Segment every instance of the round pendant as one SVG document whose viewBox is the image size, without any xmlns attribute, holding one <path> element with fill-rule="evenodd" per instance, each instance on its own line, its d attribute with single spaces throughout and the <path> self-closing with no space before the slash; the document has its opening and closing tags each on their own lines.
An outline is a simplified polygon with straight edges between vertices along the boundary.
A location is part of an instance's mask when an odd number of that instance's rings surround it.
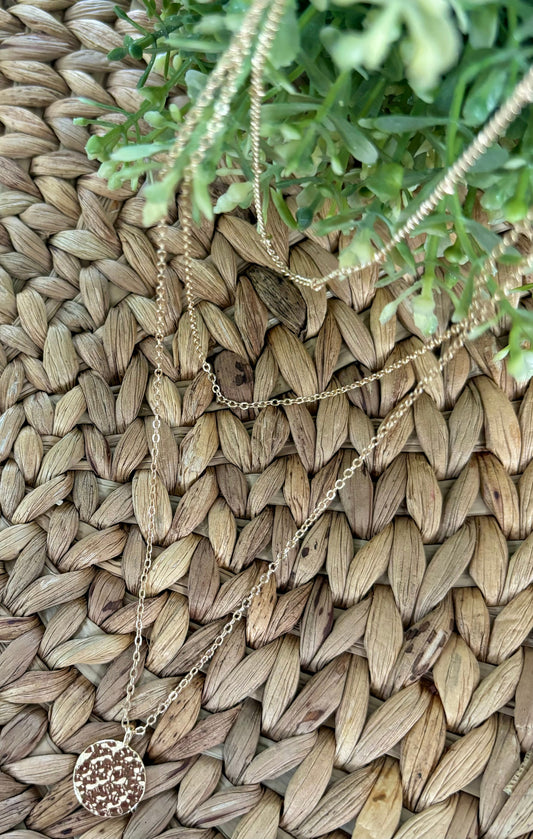
<svg viewBox="0 0 533 839">
<path fill-rule="evenodd" d="M 131 748 L 118 740 L 101 740 L 89 746 L 78 758 L 73 773 L 73 785 L 77 799 L 87 810 L 95 815 L 108 818 L 120 816 L 133 811 L 141 800 L 144 794 L 146 783 L 145 767 L 139 755 Z"/>
</svg>

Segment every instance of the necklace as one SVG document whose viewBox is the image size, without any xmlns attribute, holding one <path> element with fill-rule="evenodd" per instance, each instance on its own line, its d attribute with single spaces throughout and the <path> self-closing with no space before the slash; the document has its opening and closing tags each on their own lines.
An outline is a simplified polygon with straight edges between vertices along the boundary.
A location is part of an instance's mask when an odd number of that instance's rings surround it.
<svg viewBox="0 0 533 839">
<path fill-rule="evenodd" d="M 466 341 L 468 334 L 518 281 L 518 275 L 533 263 L 533 255 L 528 255 L 514 270 L 506 285 L 491 299 L 483 299 L 482 292 L 489 277 L 496 271 L 496 259 L 516 242 L 521 232 L 533 238 L 533 228 L 529 219 L 505 234 L 487 259 L 484 268 L 475 278 L 472 301 L 466 317 L 402 362 L 407 363 L 448 341 L 448 346 L 437 363 L 396 407 L 372 439 L 319 502 L 294 535 L 270 563 L 211 644 L 198 661 L 141 725 L 134 726 L 129 717 L 139 669 L 147 578 L 152 563 L 156 510 L 156 487 L 161 425 L 160 414 L 166 291 L 166 269 L 165 224 L 163 220 L 158 225 L 156 304 L 156 363 L 153 393 L 152 453 L 150 467 L 148 522 L 145 558 L 140 580 L 133 656 L 121 719 L 124 741 L 104 740 L 90 745 L 79 757 L 74 768 L 73 785 L 78 800 L 90 812 L 100 817 L 120 816 L 133 811 L 142 799 L 147 784 L 143 761 L 130 744 L 132 738 L 147 731 L 210 660 L 288 555 L 375 448 L 382 443 L 424 391 L 431 379 L 447 365 Z M 248 14 L 244 26 L 211 76 L 191 118 L 169 155 L 163 177 L 179 154 L 203 109 L 209 106 L 223 82 L 222 94 L 214 106 L 213 126 L 192 158 L 183 184 L 185 291 L 194 344 L 218 402 L 234 407 L 260 407 L 309 402 L 332 397 L 381 378 L 402 365 L 398 362 L 348 386 L 307 397 L 240 404 L 223 396 L 210 365 L 204 357 L 200 342 L 192 294 L 191 257 L 192 215 L 190 204 L 192 176 L 220 127 L 235 92 L 243 55 L 249 50 L 268 0 L 258 0 Z M 464 174 L 533 97 L 533 71 L 530 71 L 470 147 L 446 174 L 432 194 L 372 261 L 378 263 L 433 209 L 443 195 L 452 190 Z M 330 278 L 345 276 L 353 270 L 340 269 L 324 278 L 307 278 L 292 274 L 272 248 L 266 234 L 260 201 L 259 120 L 264 62 L 280 21 L 285 0 L 273 0 L 263 32 L 259 36 L 258 60 L 252 63 L 254 84 L 251 109 L 252 152 L 254 172 L 254 192 L 260 236 L 276 267 L 292 279 L 317 288 Z"/>
<path fill-rule="evenodd" d="M 497 258 L 516 243 L 521 232 L 533 240 L 533 217 L 518 225 L 506 234 L 487 260 L 484 270 L 475 278 L 472 302 L 467 317 L 444 332 L 438 342 L 450 341 L 447 349 L 442 353 L 438 362 L 397 406 L 372 439 L 319 502 L 301 526 L 272 561 L 231 616 L 211 645 L 178 684 L 147 718 L 145 724 L 134 726 L 130 721 L 129 714 L 139 668 L 147 577 L 151 566 L 156 512 L 156 482 L 160 435 L 160 421 L 159 412 L 162 365 L 165 286 L 164 281 L 164 259 L 157 264 L 161 272 L 157 287 L 157 302 L 156 365 L 154 392 L 154 410 L 149 500 L 149 524 L 144 565 L 140 580 L 133 656 L 121 721 L 125 733 L 123 742 L 112 740 L 99 741 L 89 746 L 78 758 L 73 773 L 74 790 L 80 804 L 99 817 L 115 817 L 134 811 L 145 793 L 146 775 L 142 758 L 129 745 L 133 736 L 144 734 L 168 708 L 213 656 L 237 623 L 243 619 L 251 604 L 288 555 L 375 448 L 383 442 L 424 391 L 429 382 L 450 362 L 466 341 L 469 331 L 477 326 L 493 310 L 494 302 L 502 297 L 519 282 L 519 275 L 533 266 L 533 252 L 524 258 L 507 279 L 506 285 L 490 300 L 482 298 L 481 293 L 485 283 L 495 270 Z"/>
</svg>

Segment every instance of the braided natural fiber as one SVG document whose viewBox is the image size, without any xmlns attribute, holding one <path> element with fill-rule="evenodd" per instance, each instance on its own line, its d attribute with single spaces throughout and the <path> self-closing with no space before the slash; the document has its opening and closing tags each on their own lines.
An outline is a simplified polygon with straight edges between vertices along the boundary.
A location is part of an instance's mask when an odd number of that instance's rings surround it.
<svg viewBox="0 0 533 839">
<path fill-rule="evenodd" d="M 62 837 L 146 839 L 270 839 L 274 837 L 492 839 L 526 836 L 533 828 L 531 809 L 532 770 L 527 766 L 509 796 L 503 791 L 532 745 L 531 660 L 532 599 L 532 388 L 516 384 L 493 355 L 505 342 L 505 322 L 468 344 L 405 416 L 386 450 L 376 453 L 282 566 L 277 586 L 231 637 L 139 746 L 149 766 L 146 798 L 132 818 L 97 824 L 76 802 L 69 777 L 77 754 L 94 739 L 121 736 L 119 717 L 131 655 L 137 591 L 146 522 L 154 340 L 155 233 L 141 225 L 142 200 L 125 189 L 110 193 L 83 154 L 88 133 L 71 119 L 97 110 L 75 98 L 81 95 L 134 108 L 140 71 L 133 60 L 111 65 L 104 53 L 120 44 L 125 27 L 106 0 L 40 0 L 41 6 L 18 3 L 0 11 L 0 118 L 6 129 L 0 140 L 0 340 L 2 344 L 0 398 L 2 604 L 0 608 L 0 835 L 15 839 Z M 258 412 L 217 409 L 193 348 L 181 288 L 182 231 L 174 224 L 169 233 L 171 303 L 164 366 L 157 535 L 147 608 L 147 642 L 141 649 L 146 671 L 136 691 L 133 715 L 142 721 L 212 642 L 228 615 L 316 503 L 385 421 L 391 409 L 437 361 L 432 355 L 365 389 L 310 407 L 268 407 Z M 362 283 L 333 285 L 329 296 L 284 284 L 269 270 L 249 215 L 239 212 L 197 230 L 193 255 L 202 337 L 224 392 L 238 401 L 318 392 L 362 377 L 422 345 L 407 307 L 385 325 L 378 315 L 397 288 L 376 289 L 376 273 L 369 269 Z M 268 230 L 295 272 L 325 274 L 335 268 L 336 238 L 290 239 L 272 213 Z M 438 311 L 441 331 L 448 325 L 449 307 L 443 298 Z M 281 289 L 289 305 L 276 304 Z"/>
</svg>

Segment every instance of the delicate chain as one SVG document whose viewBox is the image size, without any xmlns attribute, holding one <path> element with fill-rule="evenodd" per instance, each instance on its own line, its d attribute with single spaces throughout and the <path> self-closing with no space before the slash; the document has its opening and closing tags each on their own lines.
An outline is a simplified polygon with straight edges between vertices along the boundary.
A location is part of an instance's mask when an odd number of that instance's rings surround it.
<svg viewBox="0 0 533 839">
<path fill-rule="evenodd" d="M 125 733 L 124 742 L 128 744 L 134 735 L 142 735 L 162 715 L 213 656 L 237 623 L 243 618 L 255 597 L 257 597 L 281 564 L 313 524 L 327 508 L 349 479 L 363 465 L 366 458 L 391 432 L 424 391 L 427 385 L 449 362 L 463 345 L 470 330 L 481 322 L 493 308 L 496 300 L 501 298 L 515 284 L 517 276 L 533 263 L 533 254 L 528 254 L 507 280 L 505 288 L 498 290 L 493 298 L 482 300 L 481 296 L 487 280 L 496 270 L 496 259 L 517 241 L 521 232 L 533 238 L 530 219 L 506 233 L 488 258 L 484 270 L 475 278 L 472 302 L 468 314 L 462 321 L 452 326 L 440 337 L 438 344 L 451 337 L 450 343 L 438 361 L 398 405 L 372 438 L 328 491 L 283 548 L 270 563 L 208 648 L 178 684 L 147 718 L 144 724 L 133 727 L 129 718 L 139 667 L 147 581 L 152 562 L 155 527 L 155 515 L 160 434 L 160 409 L 165 313 L 165 263 L 164 254 L 158 258 L 157 267 L 158 278 L 156 289 L 156 364 L 153 394 L 153 426 L 149 492 L 148 527 L 145 559 L 139 587 L 133 660 L 121 720 Z M 158 227 L 158 236 L 160 241 L 164 230 Z M 186 187 L 185 197 L 191 197 Z"/>
<path fill-rule="evenodd" d="M 152 445 L 149 482 L 149 497 L 145 560 L 139 583 L 139 597 L 136 615 L 134 647 L 133 657 L 125 699 L 122 711 L 121 723 L 126 732 L 125 743 L 132 737 L 129 719 L 129 714 L 137 680 L 141 655 L 143 621 L 146 593 L 146 583 L 152 562 L 155 527 L 157 488 L 158 477 L 157 472 L 159 456 L 161 419 L 160 415 L 164 352 L 166 287 L 165 277 L 166 263 L 164 254 L 159 251 L 157 259 L 155 355 L 154 381 L 152 395 L 153 420 L 152 425 Z M 162 230 L 157 232 L 162 236 Z"/>
</svg>

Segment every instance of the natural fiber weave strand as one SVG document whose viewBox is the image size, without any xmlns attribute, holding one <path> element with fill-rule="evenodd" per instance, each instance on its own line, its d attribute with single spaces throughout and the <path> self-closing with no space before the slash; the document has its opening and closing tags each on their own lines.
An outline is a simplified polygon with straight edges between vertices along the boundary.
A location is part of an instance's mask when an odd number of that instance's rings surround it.
<svg viewBox="0 0 533 839">
<path fill-rule="evenodd" d="M 41 0 L 0 9 L 0 157 L 0 411 L 0 557 L 4 566 L 0 612 L 0 835 L 16 839 L 79 837 L 86 839 L 258 839 L 345 839 L 507 839 L 530 835 L 533 769 L 527 768 L 510 796 L 502 792 L 533 743 L 533 548 L 532 525 L 533 389 L 517 386 L 493 355 L 505 341 L 505 324 L 467 345 L 381 449 L 313 528 L 251 613 L 138 748 L 147 760 L 147 797 L 133 816 L 103 823 L 77 806 L 70 775 L 77 755 L 95 739 L 120 737 L 119 715 L 132 653 L 137 587 L 146 531 L 155 273 L 153 234 L 141 225 L 142 200 L 124 188 L 111 194 L 83 152 L 88 133 L 72 117 L 98 113 L 77 96 L 135 109 L 140 68 L 133 60 L 110 64 L 104 54 L 121 43 L 125 28 L 108 0 Z M 168 341 L 166 347 L 156 559 L 150 575 L 144 674 L 136 691 L 133 714 L 142 719 L 160 702 L 216 636 L 227 615 L 250 588 L 273 550 L 279 550 L 403 395 L 434 361 L 431 356 L 362 391 L 320 404 L 250 412 L 218 410 L 193 350 L 182 306 L 180 229 L 170 230 Z M 330 286 L 331 296 L 294 287 L 273 274 L 246 212 L 240 212 L 196 231 L 194 258 L 202 336 L 224 393 L 237 400 L 263 399 L 288 390 L 301 395 L 351 381 L 419 346 L 421 339 L 404 305 L 395 319 L 381 325 L 378 314 L 402 285 L 375 290 L 376 276 Z M 337 237 L 292 239 L 270 210 L 270 232 L 294 272 L 324 274 L 334 268 Z M 438 314 L 443 329 L 450 309 L 442 299 Z"/>
</svg>

